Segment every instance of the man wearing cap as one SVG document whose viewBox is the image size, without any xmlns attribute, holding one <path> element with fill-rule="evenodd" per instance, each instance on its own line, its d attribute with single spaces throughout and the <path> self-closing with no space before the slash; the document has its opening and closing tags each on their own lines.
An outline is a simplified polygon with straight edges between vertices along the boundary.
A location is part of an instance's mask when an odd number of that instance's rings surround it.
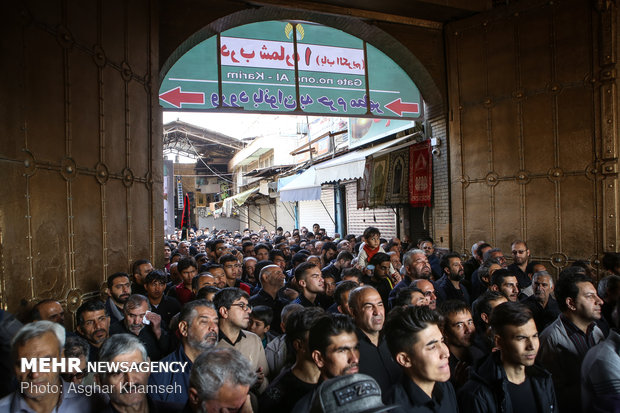
<svg viewBox="0 0 620 413">
<path fill-rule="evenodd" d="M 330 379 L 322 383 L 317 390 L 312 402 L 312 412 L 323 413 L 379 413 L 396 410 L 397 406 L 386 406 L 382 403 L 381 394 L 381 390 L 377 383 L 372 377 L 361 374 L 351 374 Z"/>
<path fill-rule="evenodd" d="M 396 412 L 413 412 L 432 411 L 436 413 L 452 413 L 458 411 L 455 392 L 450 382 L 449 351 L 443 341 L 443 337 L 439 327 L 440 315 L 426 306 L 395 307 L 390 313 L 387 320 L 385 329 L 388 346 L 393 357 L 402 368 L 404 374 L 401 380 L 384 399 L 401 407 Z"/>
</svg>

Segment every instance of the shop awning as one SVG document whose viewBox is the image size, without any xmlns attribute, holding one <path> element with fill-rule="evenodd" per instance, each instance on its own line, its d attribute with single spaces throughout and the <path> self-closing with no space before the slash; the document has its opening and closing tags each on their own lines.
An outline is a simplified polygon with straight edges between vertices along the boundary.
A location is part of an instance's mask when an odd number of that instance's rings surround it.
<svg viewBox="0 0 620 413">
<path fill-rule="evenodd" d="M 358 179 L 363 177 L 366 157 L 387 148 L 398 144 L 411 137 L 411 135 L 391 140 L 367 149 L 353 151 L 339 157 L 314 165 L 316 169 L 316 178 L 315 182 L 318 184 L 335 181 L 342 180 Z"/>
<path fill-rule="evenodd" d="M 280 201 L 290 201 L 288 202 L 300 201 L 319 200 L 321 196 L 321 185 L 315 183 L 316 179 L 316 170 L 314 166 L 312 166 L 282 187 L 280 191 Z"/>
<path fill-rule="evenodd" d="M 258 186 L 224 199 L 222 208 L 224 213 L 225 213 L 229 216 L 232 212 L 233 202 L 238 206 L 243 205 L 251 195 L 259 191 L 259 187 Z"/>
</svg>

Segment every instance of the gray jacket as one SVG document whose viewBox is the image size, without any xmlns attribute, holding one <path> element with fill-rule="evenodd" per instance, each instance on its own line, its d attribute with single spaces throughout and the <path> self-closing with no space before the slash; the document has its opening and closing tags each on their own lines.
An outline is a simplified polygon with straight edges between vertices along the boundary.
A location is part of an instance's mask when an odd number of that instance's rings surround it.
<svg viewBox="0 0 620 413">
<path fill-rule="evenodd" d="M 606 339 L 590 349 L 584 358 L 582 366 L 582 404 L 584 412 L 618 412 L 620 409 L 620 334 L 613 329 Z"/>
<path fill-rule="evenodd" d="M 559 317 L 540 334 L 540 347 L 537 359 L 540 364 L 551 373 L 558 402 L 559 411 L 563 413 L 570 412 L 581 412 L 581 370 L 582 358 L 579 354 L 577 349 L 571 340 L 559 316 Z M 596 343 L 604 339 L 603 332 L 595 325 L 593 332 Z"/>
</svg>

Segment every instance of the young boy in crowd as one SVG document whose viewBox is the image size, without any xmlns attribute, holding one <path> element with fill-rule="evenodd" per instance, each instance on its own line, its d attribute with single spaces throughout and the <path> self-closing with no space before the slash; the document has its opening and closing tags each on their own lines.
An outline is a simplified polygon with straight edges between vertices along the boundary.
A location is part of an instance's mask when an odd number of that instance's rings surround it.
<svg viewBox="0 0 620 413">
<path fill-rule="evenodd" d="M 249 331 L 257 335 L 262 341 L 263 347 L 266 347 L 268 343 L 276 337 L 274 334 L 269 331 L 270 329 L 273 318 L 273 309 L 267 306 L 261 305 L 253 308 L 250 317 Z"/>
<path fill-rule="evenodd" d="M 384 249 L 381 247 L 380 232 L 378 228 L 374 227 L 367 227 L 364 231 L 363 236 L 363 242 L 359 249 L 359 253 L 357 257 L 357 266 L 363 271 L 367 267 L 371 260 L 378 252 L 385 253 Z M 390 276 L 396 272 L 390 263 L 390 268 L 389 272 Z"/>
</svg>

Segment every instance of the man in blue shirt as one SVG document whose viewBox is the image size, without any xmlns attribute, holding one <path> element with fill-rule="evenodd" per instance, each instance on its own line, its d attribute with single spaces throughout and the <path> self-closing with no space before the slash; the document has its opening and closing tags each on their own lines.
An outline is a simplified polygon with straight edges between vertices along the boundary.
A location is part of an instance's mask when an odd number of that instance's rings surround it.
<svg viewBox="0 0 620 413">
<path fill-rule="evenodd" d="M 186 303 L 179 317 L 179 330 L 181 338 L 181 343 L 178 349 L 161 360 L 162 363 L 175 362 L 188 362 L 183 372 L 153 373 L 149 378 L 149 384 L 163 385 L 178 384 L 182 387 L 182 392 L 160 393 L 152 393 L 152 399 L 175 403 L 182 407 L 187 403 L 188 397 L 190 371 L 193 363 L 199 354 L 215 345 L 218 337 L 218 315 L 213 304 L 205 300 L 197 300 Z"/>
</svg>

